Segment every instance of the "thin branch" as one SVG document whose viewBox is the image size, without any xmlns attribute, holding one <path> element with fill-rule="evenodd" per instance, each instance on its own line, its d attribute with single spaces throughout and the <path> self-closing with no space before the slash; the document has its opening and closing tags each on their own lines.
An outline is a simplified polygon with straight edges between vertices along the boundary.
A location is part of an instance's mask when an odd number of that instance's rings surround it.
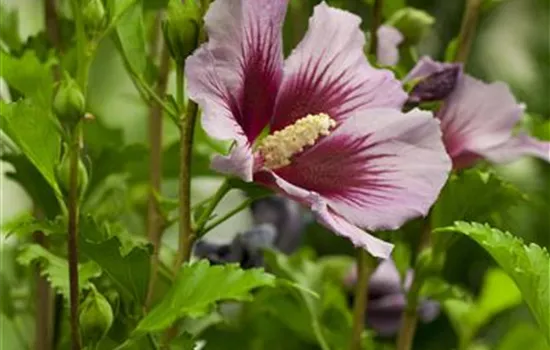
<svg viewBox="0 0 550 350">
<path fill-rule="evenodd" d="M 149 177 L 150 185 L 148 203 L 148 215 L 147 220 L 149 241 L 153 244 L 154 250 L 151 259 L 151 271 L 149 288 L 145 305 L 147 309 L 150 305 L 152 299 L 157 278 L 162 232 L 164 224 L 159 202 L 157 196 L 161 191 L 162 169 L 162 142 L 163 108 L 157 103 L 153 102 L 150 107 L 149 120 L 150 163 L 149 164 Z M 170 60 L 169 51 L 166 45 L 163 45 L 161 54 L 159 75 L 156 92 L 159 96 L 163 96 L 166 92 L 168 77 L 170 70 Z"/>
<path fill-rule="evenodd" d="M 197 230 L 197 236 L 200 237 L 204 235 L 216 227 L 229 219 L 241 211 L 249 207 L 249 206 L 253 201 L 252 199 L 248 199 L 243 202 L 239 205 L 225 214 L 219 218 L 215 220 L 209 225 L 200 230 L 201 231 Z"/>
<path fill-rule="evenodd" d="M 56 0 L 44 0 L 44 13 L 45 27 L 47 36 L 53 47 L 60 51 L 62 50 L 61 39 L 60 31 L 58 23 L 58 18 L 56 8 Z"/>
<path fill-rule="evenodd" d="M 357 281 L 354 295 L 353 318 L 353 325 L 350 346 L 350 350 L 361 350 L 361 338 L 365 325 L 365 315 L 367 311 L 367 301 L 369 280 L 378 262 L 366 251 L 360 248 L 357 254 Z"/>
<path fill-rule="evenodd" d="M 424 276 L 417 270 L 414 276 L 408 293 L 407 294 L 407 305 L 403 317 L 401 327 L 398 334 L 396 350 L 411 350 L 413 345 L 416 330 L 418 321 L 417 311 L 420 297 L 420 290 L 424 282 Z M 417 251 L 419 253 L 430 247 L 431 243 L 431 224 L 430 226 L 431 215 L 429 214 L 424 220 L 420 240 Z"/>
<path fill-rule="evenodd" d="M 374 0 L 373 10 L 373 14 L 372 18 L 370 31 L 371 35 L 370 38 L 370 42 L 369 53 L 376 55 L 377 50 L 378 46 L 378 39 L 377 32 L 382 22 L 382 14 L 383 0 Z"/>
<path fill-rule="evenodd" d="M 482 0 L 467 0 L 459 35 L 457 51 L 456 52 L 455 61 L 460 62 L 466 62 L 468 58 L 476 31 L 482 3 Z"/>
</svg>

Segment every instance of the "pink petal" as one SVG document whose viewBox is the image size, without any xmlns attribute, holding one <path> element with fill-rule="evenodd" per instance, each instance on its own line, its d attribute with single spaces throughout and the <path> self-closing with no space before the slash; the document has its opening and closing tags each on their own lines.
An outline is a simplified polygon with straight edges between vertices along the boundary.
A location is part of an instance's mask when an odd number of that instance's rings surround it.
<svg viewBox="0 0 550 350">
<path fill-rule="evenodd" d="M 357 227 L 351 224 L 339 215 L 330 210 L 322 197 L 317 193 L 296 186 L 286 181 L 272 172 L 260 172 L 255 175 L 255 179 L 271 187 L 277 188 L 290 198 L 308 206 L 314 213 L 318 222 L 339 235 L 349 239 L 355 246 L 363 248 L 374 256 L 386 259 L 390 256 L 393 248 L 392 244 L 385 242 L 371 235 Z"/>
<path fill-rule="evenodd" d="M 376 69 L 369 65 L 363 51 L 365 40 L 364 35 L 359 26 L 361 21 L 359 17 L 348 12 L 329 7 L 324 2 L 314 8 L 314 13 L 309 22 L 309 28 L 303 40 L 286 61 L 282 86 L 277 101 L 272 129 L 278 130 L 309 114 L 327 113 L 336 120 L 342 120 L 361 109 L 376 107 L 388 107 L 401 108 L 406 99 L 406 95 L 401 86 L 390 71 Z"/>
<path fill-rule="evenodd" d="M 505 145 L 511 140 L 513 129 L 518 122 L 523 110 L 522 106 L 518 104 L 507 86 L 503 82 L 488 84 L 465 75 L 458 82 L 452 94 L 446 99 L 442 108 L 435 116 L 441 120 L 441 126 L 443 133 L 443 138 L 448 152 L 455 163 L 455 168 L 458 163 L 466 164 L 460 159 L 474 155 L 488 158 L 490 151 Z"/>
<path fill-rule="evenodd" d="M 440 190 L 447 178 L 451 165 L 441 140 L 441 133 L 437 120 L 431 117 L 431 113 L 414 110 L 406 114 L 392 109 L 374 109 L 362 112 L 347 119 L 318 143 L 294 158 L 291 165 L 274 171 L 277 175 L 296 186 L 319 194 L 330 209 L 352 224 L 369 230 L 396 229 L 408 220 L 415 217 L 425 215 L 438 196 Z M 343 220 L 335 220 L 329 222 L 339 222 Z"/>
<path fill-rule="evenodd" d="M 484 150 L 484 156 L 489 160 L 496 163 L 503 163 L 513 161 L 525 155 L 537 157 L 550 163 L 550 142 L 538 140 L 523 133 L 515 137 L 511 138 L 509 141 L 497 147 L 490 149 Z"/>
<path fill-rule="evenodd" d="M 399 51 L 398 46 L 404 39 L 403 35 L 395 28 L 391 26 L 383 25 L 378 28 L 377 34 L 378 39 L 377 54 L 377 60 L 379 64 L 387 66 L 393 66 L 397 64 L 399 60 Z"/>
<path fill-rule="evenodd" d="M 203 124 L 205 129 L 211 136 L 221 139 L 234 139 L 244 134 L 251 144 L 268 123 L 271 116 L 282 75 L 281 29 L 285 14 L 288 0 L 217 0 L 211 6 L 205 17 L 205 21 L 209 39 L 195 54 L 187 59 L 186 68 L 189 96 L 203 108 Z"/>
<path fill-rule="evenodd" d="M 227 156 L 217 155 L 212 159 L 211 168 L 223 174 L 235 176 L 240 178 L 244 181 L 250 182 L 253 178 L 253 172 L 254 158 L 250 146 L 246 143 L 236 143 L 234 147 Z"/>
</svg>

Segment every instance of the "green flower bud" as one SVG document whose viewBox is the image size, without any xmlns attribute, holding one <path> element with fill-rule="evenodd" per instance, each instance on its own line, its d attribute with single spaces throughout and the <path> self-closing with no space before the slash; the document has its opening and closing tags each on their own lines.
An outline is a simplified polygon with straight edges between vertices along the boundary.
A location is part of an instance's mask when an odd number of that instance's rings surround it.
<svg viewBox="0 0 550 350">
<path fill-rule="evenodd" d="M 200 29 L 200 12 L 194 0 L 186 0 L 183 2 L 180 0 L 169 0 L 166 19 L 162 23 L 163 34 L 172 58 L 179 64 L 183 64 L 186 58 L 196 49 L 198 42 L 198 33 Z"/>
<path fill-rule="evenodd" d="M 79 320 L 83 341 L 84 339 L 85 344 L 97 344 L 107 333 L 113 322 L 113 312 L 111 306 L 105 297 L 101 294 L 92 286 L 91 290 L 84 301 L 80 306 Z"/>
<path fill-rule="evenodd" d="M 64 78 L 60 84 L 55 95 L 53 103 L 53 110 L 62 123 L 75 124 L 83 117 L 85 110 L 85 98 L 78 84 L 66 73 Z"/>
<path fill-rule="evenodd" d="M 105 29 L 107 24 L 107 18 L 105 9 L 103 4 L 101 0 L 85 0 L 84 6 L 82 12 L 84 25 L 86 30 L 86 34 L 90 37 L 94 37 L 98 33 L 99 33 Z"/>
<path fill-rule="evenodd" d="M 70 152 L 65 152 L 62 158 L 60 163 L 56 166 L 56 175 L 57 181 L 61 188 L 64 193 L 68 195 L 70 188 Z M 88 175 L 87 170 L 81 159 L 79 157 L 78 164 L 78 174 L 77 191 L 80 198 L 85 191 L 87 187 L 88 181 Z"/>
<path fill-rule="evenodd" d="M 435 21 L 433 17 L 424 11 L 409 7 L 406 7 L 395 12 L 388 20 L 386 24 L 394 27 L 400 31 L 406 38 L 406 42 L 410 45 L 416 45 Z"/>
</svg>

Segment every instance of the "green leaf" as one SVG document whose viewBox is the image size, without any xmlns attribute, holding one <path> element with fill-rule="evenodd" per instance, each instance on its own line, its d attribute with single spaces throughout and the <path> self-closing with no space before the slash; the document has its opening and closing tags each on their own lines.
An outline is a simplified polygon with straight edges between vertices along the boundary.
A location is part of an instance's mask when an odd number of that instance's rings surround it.
<svg viewBox="0 0 550 350">
<path fill-rule="evenodd" d="M 39 263 L 41 268 L 41 273 L 61 295 L 69 299 L 69 272 L 67 260 L 53 254 L 38 244 L 30 244 L 24 248 L 18 256 L 17 261 L 24 266 L 28 266 L 32 263 Z M 87 262 L 78 266 L 79 276 L 79 286 L 80 290 L 84 290 L 90 288 L 90 279 L 96 278 L 100 276 L 102 272 L 100 267 L 93 262 Z"/>
<path fill-rule="evenodd" d="M 384 18 L 388 18 L 392 15 L 397 11 L 405 7 L 407 5 L 406 4 L 405 0 L 387 0 L 383 2 L 383 10 L 382 10 Z"/>
<path fill-rule="evenodd" d="M 226 300 L 235 300 L 246 301 L 252 298 L 250 292 L 255 288 L 275 285 L 275 277 L 266 273 L 261 269 L 242 270 L 237 265 L 211 266 L 205 259 L 194 263 L 185 265 L 179 272 L 173 285 L 164 298 L 138 325 L 134 333 L 136 335 L 141 335 L 148 332 L 156 332 L 168 328 L 174 321 L 185 316 L 194 318 L 204 315 L 218 302 Z"/>
<path fill-rule="evenodd" d="M 81 220 L 81 233 L 79 247 L 82 254 L 99 265 L 121 293 L 126 297 L 132 298 L 142 304 L 145 301 L 149 280 L 151 245 L 147 243 L 142 239 L 133 236 L 121 229 L 107 224 L 100 225 L 91 218 L 88 217 Z"/>
<path fill-rule="evenodd" d="M 420 294 L 423 298 L 428 299 L 436 300 L 440 302 L 444 302 L 451 299 L 456 299 L 468 302 L 472 302 L 473 298 L 471 294 L 466 290 L 458 286 L 450 284 L 438 277 L 428 277 L 424 282 L 421 289 Z"/>
<path fill-rule="evenodd" d="M 289 257 L 273 251 L 265 251 L 265 263 L 276 275 L 294 282 L 303 289 L 294 289 L 296 296 L 285 301 L 290 304 L 286 307 L 293 312 L 285 312 L 283 306 L 278 305 L 280 298 L 273 298 L 265 302 L 276 303 L 272 313 L 284 323 L 292 326 L 293 331 L 303 339 L 311 342 L 315 342 L 323 349 L 333 349 L 348 348 L 349 334 L 351 330 L 351 315 L 349 311 L 343 289 L 343 283 L 335 284 L 333 279 L 337 276 L 343 274 L 349 263 L 348 259 L 337 257 L 325 258 L 313 262 L 313 254 L 306 249 Z"/>
<path fill-rule="evenodd" d="M 473 239 L 485 249 L 514 281 L 518 287 L 538 324 L 550 340 L 550 290 L 549 286 L 550 274 L 550 256 L 546 249 L 534 244 L 525 245 L 522 240 L 506 232 L 476 223 L 457 222 L 452 226 L 435 230 L 439 232 L 459 232 Z"/>
<path fill-rule="evenodd" d="M 60 217 L 55 220 L 40 220 L 28 213 L 27 213 L 7 222 L 2 225 L 2 232 L 8 237 L 13 234 L 19 237 L 27 237 L 37 231 L 41 232 L 45 235 L 64 233 L 66 230 L 66 225 Z"/>
<path fill-rule="evenodd" d="M 25 99 L 10 104 L 0 101 L 0 124 L 2 129 L 11 140 L 18 146 L 21 151 L 38 170 L 56 193 L 57 195 L 61 196 L 61 192 L 58 186 L 55 175 L 55 167 L 59 160 L 60 156 L 60 136 L 49 111 L 37 105 L 31 100 Z"/>
<path fill-rule="evenodd" d="M 141 2 L 138 2 L 130 7 L 121 17 L 117 23 L 115 41 L 123 57 L 125 62 L 131 69 L 134 72 L 144 78 L 147 67 L 147 54 L 143 14 Z"/>
<path fill-rule="evenodd" d="M 463 346 L 470 345 L 478 331 L 498 314 L 521 303 L 521 295 L 511 278 L 498 268 L 487 271 L 480 296 L 475 302 L 455 299 L 448 300 L 443 303 L 445 309 L 453 325 L 459 336 L 460 341 Z"/>
<path fill-rule="evenodd" d="M 458 174 L 453 174 L 443 189 L 437 202 L 433 209 L 432 216 L 432 227 L 440 227 L 450 225 L 456 220 L 471 221 L 494 223 L 500 223 L 502 218 L 506 216 L 509 209 L 516 205 L 524 199 L 524 195 L 516 188 L 510 184 L 505 182 L 493 173 L 489 172 L 480 171 L 476 169 L 470 169 Z"/>
<path fill-rule="evenodd" d="M 542 333 L 534 325 L 523 323 L 521 323 L 516 325 L 510 330 L 506 332 L 496 349 L 497 350 L 516 350 L 520 349 L 539 350 L 548 350 L 548 344 Z"/>
<path fill-rule="evenodd" d="M 120 17 L 128 10 L 130 6 L 138 0 L 107 0 L 107 7 L 110 13 L 110 17 L 115 20 Z"/>
<path fill-rule="evenodd" d="M 32 163 L 29 159 L 22 154 L 10 153 L 5 153 L 0 158 L 3 161 L 10 163 L 14 167 L 13 171 L 6 171 L 6 177 L 18 183 L 27 193 L 36 207 L 41 209 L 46 218 L 52 219 L 60 214 L 60 203 L 53 189 L 48 183 L 44 177 Z"/>
<path fill-rule="evenodd" d="M 445 56 L 444 54 L 445 62 L 453 62 L 455 59 L 458 46 L 458 36 L 450 41 L 445 51 Z"/>
<path fill-rule="evenodd" d="M 27 98 L 33 100 L 36 104 L 42 108 L 42 113 L 45 114 L 52 102 L 53 88 L 53 82 L 52 68 L 54 61 L 50 59 L 44 63 L 39 61 L 36 55 L 33 51 L 26 51 L 22 57 L 17 58 L 12 56 L 1 50 L 0 51 L 0 76 L 4 79 L 10 87 L 15 89 Z"/>
<path fill-rule="evenodd" d="M 384 18 L 389 18 L 393 13 L 406 6 L 405 0 L 385 0 L 382 4 L 382 13 Z M 367 4 L 372 5 L 370 6 L 374 5 L 374 0 L 364 0 Z"/>
</svg>

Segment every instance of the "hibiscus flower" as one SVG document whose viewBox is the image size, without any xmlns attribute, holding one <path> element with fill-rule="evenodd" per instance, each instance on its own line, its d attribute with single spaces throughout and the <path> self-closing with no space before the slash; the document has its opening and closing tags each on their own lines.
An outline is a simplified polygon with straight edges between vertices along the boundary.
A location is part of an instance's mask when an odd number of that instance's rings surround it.
<svg viewBox="0 0 550 350">
<path fill-rule="evenodd" d="M 350 13 L 321 4 L 315 7 L 306 36 L 287 59 L 283 60 L 281 31 L 288 0 L 217 0 L 210 7 L 205 22 L 209 40 L 186 61 L 186 73 L 189 95 L 203 110 L 202 125 L 213 138 L 235 141 L 228 156 L 217 156 L 211 166 L 220 172 L 263 184 L 309 207 L 321 224 L 377 257 L 388 257 L 393 246 L 362 230 L 396 229 L 412 217 L 425 215 L 435 200 L 448 175 L 450 162 L 442 143 L 438 122 L 430 113 L 417 110 L 404 114 L 401 109 L 407 97 L 399 82 L 390 71 L 375 69 L 368 62 L 363 52 L 365 37 L 359 26 L 360 18 Z"/>
<path fill-rule="evenodd" d="M 513 161 L 524 155 L 529 155 L 550 161 L 550 143 L 538 140 L 531 137 L 522 131 L 515 133 L 515 129 L 523 113 L 524 107 L 516 101 L 508 86 L 502 82 L 486 83 L 462 73 L 461 64 L 437 62 L 428 57 L 423 57 L 411 71 L 404 81 L 419 79 L 424 88 L 411 91 L 411 100 L 418 101 L 425 100 L 431 90 L 442 92 L 447 91 L 448 95 L 444 99 L 441 107 L 435 114 L 436 118 L 440 120 L 445 146 L 452 159 L 454 168 L 459 169 L 471 166 L 481 159 L 486 159 L 494 163 L 503 163 Z M 441 77 L 447 77 L 452 84 L 446 84 L 441 81 Z M 427 83 L 434 80 L 434 84 Z M 452 90 L 447 89 L 453 85 Z"/>
</svg>

